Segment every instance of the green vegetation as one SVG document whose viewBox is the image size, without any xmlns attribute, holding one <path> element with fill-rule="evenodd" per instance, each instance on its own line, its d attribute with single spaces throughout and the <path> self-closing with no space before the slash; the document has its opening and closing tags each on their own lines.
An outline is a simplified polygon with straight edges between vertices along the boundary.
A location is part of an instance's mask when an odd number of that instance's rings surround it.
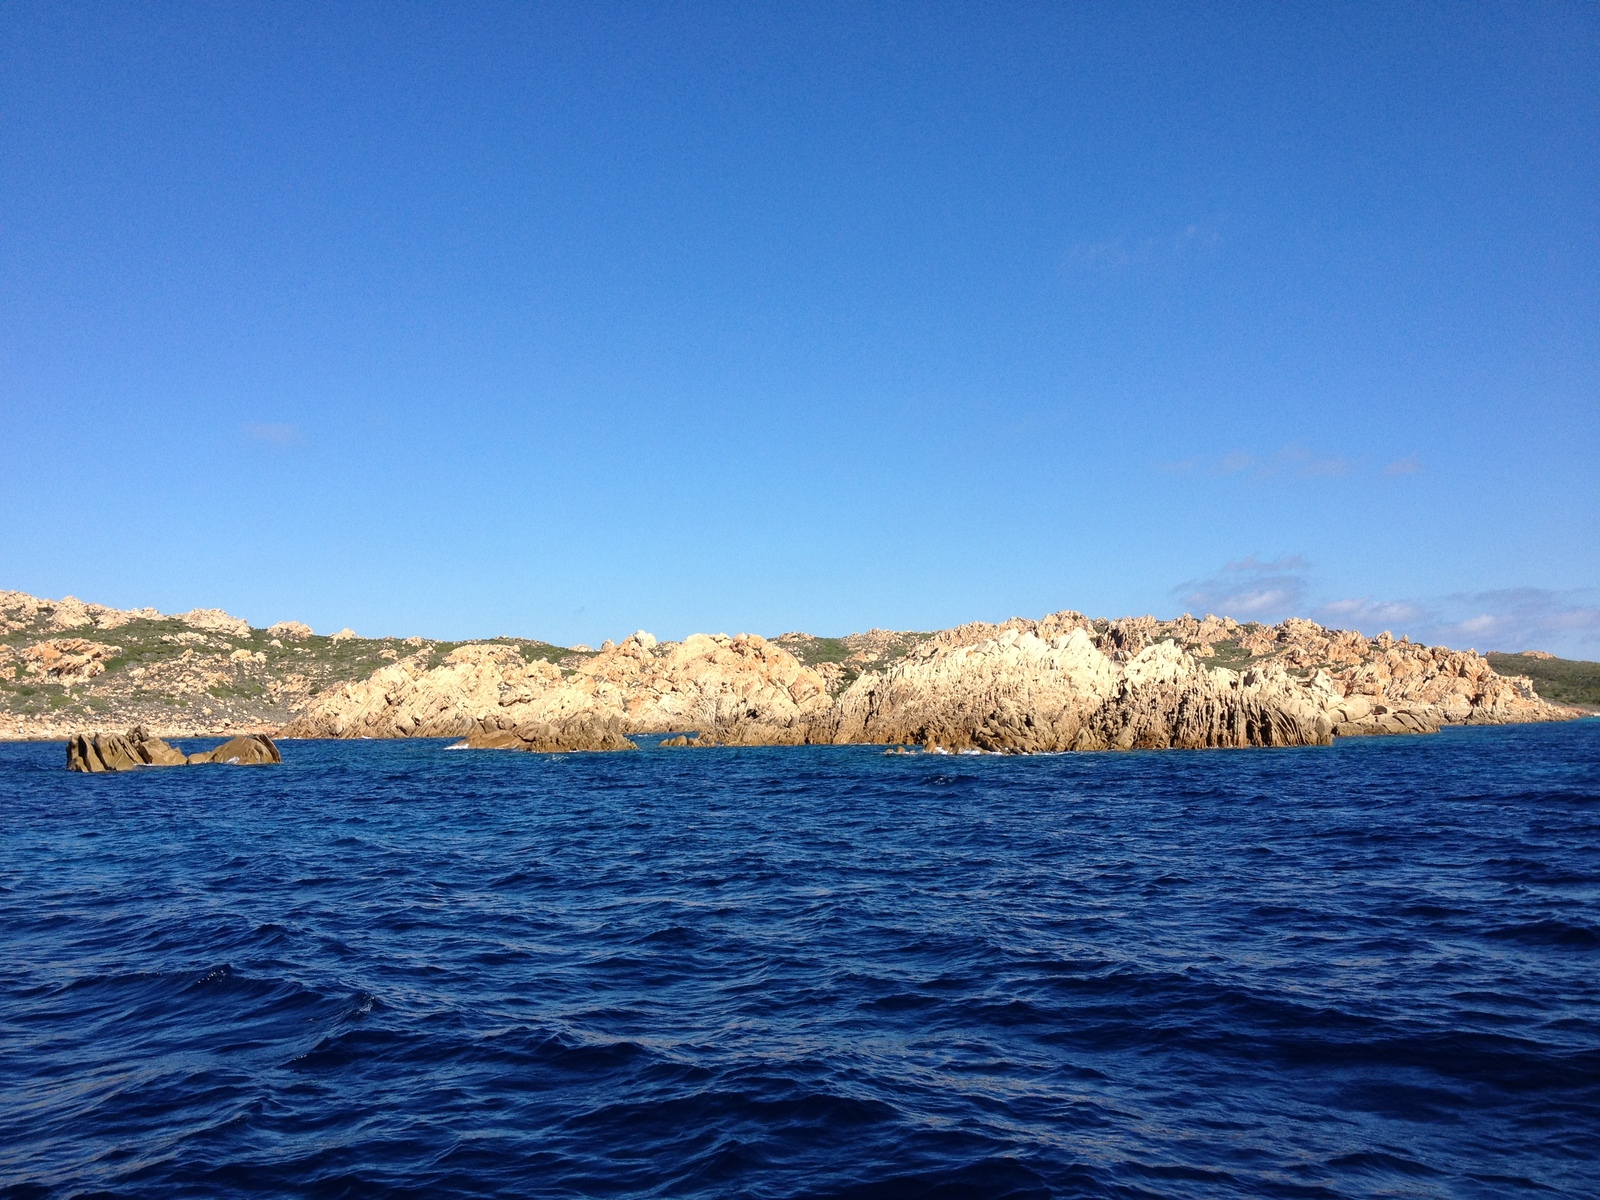
<svg viewBox="0 0 1600 1200">
<path fill-rule="evenodd" d="M 559 666 L 565 658 L 590 658 L 598 651 L 579 651 L 542 642 L 518 642 L 511 639 L 495 639 L 495 640 L 517 645 L 525 661 L 530 662 L 542 661 Z"/>
<path fill-rule="evenodd" d="M 815 637 L 807 635 L 781 643 L 806 666 L 815 667 L 824 663 L 843 663 L 854 652 L 844 639 L 832 637 Z"/>
<path fill-rule="evenodd" d="M 1247 666 L 1254 660 L 1254 656 L 1240 645 L 1239 639 L 1235 638 L 1213 643 L 1211 656 L 1199 659 L 1208 667 L 1239 670 Z"/>
<path fill-rule="evenodd" d="M 281 723 L 310 695 L 343 683 L 361 680 L 398 661 L 415 658 L 427 669 L 437 668 L 463 643 L 414 639 L 311 636 L 300 639 L 275 638 L 264 628 L 253 628 L 238 634 L 196 628 L 179 619 L 136 619 L 107 630 L 90 625 L 69 629 L 52 628 L 42 617 L 24 628 L 0 632 L 0 713 L 29 718 L 104 716 L 126 724 L 148 718 L 161 723 L 192 709 L 195 722 L 224 720 Z M 92 674 L 78 670 L 59 677 L 46 674 L 24 652 L 44 641 L 75 642 L 114 648 L 106 658 L 89 651 L 103 669 Z M 492 643 L 508 646 L 528 662 L 549 662 L 566 673 L 591 654 L 530 639 L 496 638 Z M 67 654 L 80 653 L 82 647 L 65 647 Z"/>
<path fill-rule="evenodd" d="M 1530 678 L 1539 697 L 1555 703 L 1600 706 L 1600 662 L 1535 657 L 1524 654 L 1491 653 L 1486 656 L 1492 668 L 1501 675 L 1522 675 Z"/>
</svg>

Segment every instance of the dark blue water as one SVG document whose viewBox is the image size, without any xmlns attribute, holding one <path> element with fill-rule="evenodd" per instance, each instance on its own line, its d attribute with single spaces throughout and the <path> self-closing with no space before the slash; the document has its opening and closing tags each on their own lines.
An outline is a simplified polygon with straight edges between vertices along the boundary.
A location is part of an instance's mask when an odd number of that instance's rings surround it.
<svg viewBox="0 0 1600 1200">
<path fill-rule="evenodd" d="M 68 775 L 61 746 L 0 745 L 0 1193 L 10 1196 L 116 1196 L 1247 1197 L 1600 1195 L 1600 721 L 1341 743 L 1329 749 L 991 758 L 885 757 L 866 749 L 676 750 L 556 757 L 444 751 L 442 743 L 292 743 L 277 768 L 195 768 L 110 777 Z"/>
</svg>

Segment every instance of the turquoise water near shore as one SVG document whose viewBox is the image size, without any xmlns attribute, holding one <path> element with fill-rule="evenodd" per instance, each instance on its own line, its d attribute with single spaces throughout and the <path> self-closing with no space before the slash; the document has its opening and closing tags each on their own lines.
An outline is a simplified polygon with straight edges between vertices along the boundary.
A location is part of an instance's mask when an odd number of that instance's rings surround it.
<svg viewBox="0 0 1600 1200">
<path fill-rule="evenodd" d="M 1600 1182 L 1600 721 L 1466 730 L 1297 750 L 990 757 L 893 756 L 850 746 L 556 756 L 449 752 L 445 742 L 283 742 L 283 766 L 69 776 L 60 745 L 0 744 L 0 1187 L 6 1196 L 1294 1196 L 1595 1196 Z"/>
</svg>

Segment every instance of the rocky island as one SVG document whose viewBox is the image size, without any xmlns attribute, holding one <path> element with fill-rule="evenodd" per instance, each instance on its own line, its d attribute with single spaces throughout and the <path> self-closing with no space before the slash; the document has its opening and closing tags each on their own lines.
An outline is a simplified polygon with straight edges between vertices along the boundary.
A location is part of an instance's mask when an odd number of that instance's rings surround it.
<svg viewBox="0 0 1600 1200">
<path fill-rule="evenodd" d="M 358 637 L 348 629 L 324 638 L 294 621 L 259 629 L 216 609 L 170 615 L 0 592 L 0 738 L 61 738 L 87 727 L 145 727 L 158 737 L 235 733 L 324 738 L 456 737 L 473 747 L 547 751 L 632 748 L 636 733 L 676 733 L 680 746 L 870 744 L 995 752 L 1317 745 L 1348 735 L 1427 733 L 1445 725 L 1565 720 L 1582 712 L 1542 696 L 1530 677 L 1501 674 L 1478 653 L 1329 629 L 1299 618 L 1269 626 L 1214 617 L 1092 619 L 1072 611 L 925 633 L 874 630 L 841 638 L 705 634 L 663 643 L 643 631 L 595 650 L 510 638 L 468 643 Z"/>
</svg>

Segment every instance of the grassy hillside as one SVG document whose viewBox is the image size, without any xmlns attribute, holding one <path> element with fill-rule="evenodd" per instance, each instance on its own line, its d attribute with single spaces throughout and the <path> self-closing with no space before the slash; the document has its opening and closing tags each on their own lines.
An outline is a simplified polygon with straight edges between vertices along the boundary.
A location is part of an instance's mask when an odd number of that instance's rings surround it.
<svg viewBox="0 0 1600 1200">
<path fill-rule="evenodd" d="M 1600 663 L 1581 660 L 1536 657 L 1524 654 L 1489 653 L 1486 657 L 1496 672 L 1502 675 L 1522 675 L 1530 678 L 1538 695 L 1543 699 L 1556 703 L 1600 706 Z"/>
<path fill-rule="evenodd" d="M 44 733 L 66 728 L 121 727 L 137 722 L 162 730 L 264 728 L 282 725 L 318 691 L 335 684 L 361 679 L 399 659 L 420 654 L 428 666 L 437 666 L 458 644 L 424 639 L 306 637 L 277 639 L 261 628 L 236 633 L 197 629 L 177 618 L 137 619 L 107 630 L 89 626 L 66 630 L 24 627 L 0 632 L 0 723 L 22 721 Z M 526 659 L 558 662 L 572 658 L 574 652 L 530 639 L 493 639 L 517 647 Z M 40 659 L 46 648 L 64 652 L 71 660 L 94 659 L 91 670 L 61 670 L 61 658 Z"/>
</svg>

